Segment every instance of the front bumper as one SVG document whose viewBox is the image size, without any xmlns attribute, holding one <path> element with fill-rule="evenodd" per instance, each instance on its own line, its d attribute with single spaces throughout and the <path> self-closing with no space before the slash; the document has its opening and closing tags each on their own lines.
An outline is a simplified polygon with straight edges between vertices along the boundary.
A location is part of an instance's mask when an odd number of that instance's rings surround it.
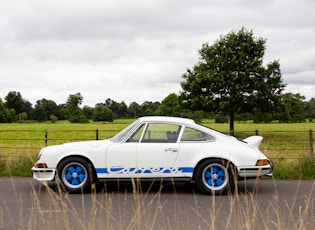
<svg viewBox="0 0 315 230">
<path fill-rule="evenodd" d="M 55 169 L 47 168 L 40 168 L 32 167 L 31 172 L 32 170 L 33 176 L 33 178 L 40 181 L 53 181 L 55 179 L 55 175 L 56 171 Z"/>
</svg>

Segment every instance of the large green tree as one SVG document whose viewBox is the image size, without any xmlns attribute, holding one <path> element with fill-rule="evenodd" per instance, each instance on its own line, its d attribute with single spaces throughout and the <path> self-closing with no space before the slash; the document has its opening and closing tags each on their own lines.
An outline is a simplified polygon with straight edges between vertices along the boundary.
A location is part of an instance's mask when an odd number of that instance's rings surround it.
<svg viewBox="0 0 315 230">
<path fill-rule="evenodd" d="M 181 96 L 184 106 L 194 111 L 199 110 L 218 113 L 220 112 L 229 116 L 230 126 L 230 132 L 234 134 L 234 118 L 236 114 L 259 111 L 264 112 L 276 109 L 277 105 L 280 100 L 281 94 L 285 86 L 282 81 L 279 61 L 274 61 L 263 67 L 263 59 L 266 47 L 266 40 L 262 38 L 258 38 L 254 37 L 253 32 L 243 28 L 238 31 L 233 31 L 224 36 L 222 36 L 212 45 L 205 43 L 199 51 L 200 61 L 191 69 L 187 69 L 187 72 L 182 76 L 185 80 L 181 84 L 183 90 Z"/>
<path fill-rule="evenodd" d="M 144 116 L 149 116 L 156 115 L 156 111 L 157 111 L 161 103 L 160 102 L 156 102 L 146 101 L 145 102 L 141 104 L 142 109 L 144 113 Z"/>
<path fill-rule="evenodd" d="M 100 103 L 96 105 L 94 111 L 93 110 L 93 115 L 92 117 L 93 121 L 101 121 L 105 122 L 106 121 L 112 122 L 114 119 L 114 114 L 112 110 L 110 109 L 105 105 L 101 103 Z"/>
<path fill-rule="evenodd" d="M 129 105 L 128 110 L 128 116 L 130 117 L 137 118 L 143 116 L 143 113 L 142 108 L 138 103 L 134 102 L 133 102 Z"/>
<path fill-rule="evenodd" d="M 39 121 L 44 121 L 49 120 L 51 115 L 53 115 L 57 117 L 58 119 L 59 110 L 57 105 L 54 101 L 43 98 L 44 99 L 38 100 L 37 101 L 35 107 L 33 110 L 33 119 Z"/>
<path fill-rule="evenodd" d="M 69 95 L 66 105 L 66 109 L 68 117 L 68 120 L 72 123 L 87 123 L 88 121 L 88 120 L 83 111 L 79 107 L 79 105 L 81 105 L 83 100 L 83 96 L 79 93 L 75 93 L 77 94 L 73 94 Z"/>
<path fill-rule="evenodd" d="M 288 123 L 295 122 L 305 122 L 306 117 L 305 102 L 304 104 L 305 97 L 299 94 L 287 93 L 285 93 L 282 97 L 282 106 L 281 116 L 279 117 L 279 121 Z"/>
<path fill-rule="evenodd" d="M 15 121 L 16 119 L 16 113 L 14 109 L 10 109 L 6 108 L 4 103 L 3 102 L 1 98 L 0 99 L 0 123 L 10 123 Z"/>
<path fill-rule="evenodd" d="M 179 116 L 181 111 L 180 110 L 180 103 L 179 98 L 175 93 L 171 93 L 165 98 L 163 100 L 161 104 L 158 109 L 158 113 L 159 115 L 168 116 Z"/>
<path fill-rule="evenodd" d="M 109 98 L 105 100 L 105 104 L 104 105 L 114 113 L 114 118 L 120 118 L 127 117 L 128 115 L 128 108 L 124 101 L 120 103 L 117 102 Z"/>
<path fill-rule="evenodd" d="M 5 98 L 6 102 L 5 103 L 6 108 L 10 109 L 14 109 L 17 115 L 18 114 L 24 112 L 25 112 L 25 104 L 23 99 L 20 93 L 21 92 L 11 91 L 10 91 Z"/>
<path fill-rule="evenodd" d="M 307 118 L 310 118 L 308 119 L 313 120 L 315 117 L 315 98 L 311 98 L 309 102 L 306 102 L 306 114 Z"/>
</svg>

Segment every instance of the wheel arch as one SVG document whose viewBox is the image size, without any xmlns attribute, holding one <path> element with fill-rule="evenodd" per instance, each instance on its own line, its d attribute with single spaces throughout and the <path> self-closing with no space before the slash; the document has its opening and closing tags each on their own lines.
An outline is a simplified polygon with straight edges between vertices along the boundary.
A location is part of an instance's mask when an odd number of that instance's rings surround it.
<svg viewBox="0 0 315 230">
<path fill-rule="evenodd" d="M 76 154 L 74 155 L 69 155 L 65 156 L 59 160 L 57 165 L 56 166 L 56 172 L 57 174 L 60 165 L 63 161 L 68 159 L 71 158 L 80 158 L 86 160 L 91 166 L 91 170 L 94 174 L 95 176 L 96 174 L 97 176 L 95 167 L 92 161 L 87 157 L 82 155 Z"/>
</svg>

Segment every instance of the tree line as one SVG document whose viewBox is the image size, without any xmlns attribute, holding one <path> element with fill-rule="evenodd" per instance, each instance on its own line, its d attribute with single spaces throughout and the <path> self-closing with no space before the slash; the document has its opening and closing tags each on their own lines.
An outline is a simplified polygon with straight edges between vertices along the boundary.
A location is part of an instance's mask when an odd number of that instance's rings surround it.
<svg viewBox="0 0 315 230">
<path fill-rule="evenodd" d="M 234 121 L 252 120 L 256 123 L 267 123 L 272 121 L 287 122 L 303 122 L 308 118 L 311 122 L 315 117 L 315 98 L 305 101 L 304 95 L 291 93 L 283 93 L 286 86 L 283 82 L 279 60 L 272 61 L 263 67 L 263 59 L 266 47 L 266 39 L 255 37 L 252 31 L 242 28 L 238 31 L 232 31 L 226 35 L 222 36 L 212 44 L 205 43 L 199 51 L 199 62 L 189 69 L 182 76 L 183 80 L 181 84 L 182 90 L 179 94 L 171 93 L 160 102 L 153 102 L 147 101 L 141 104 L 134 102 L 127 106 L 125 102 L 117 102 L 109 98 L 93 107 L 86 106 L 82 107 L 83 97 L 80 93 L 69 95 L 66 103 L 58 105 L 53 101 L 45 98 L 38 100 L 34 106 L 18 92 L 10 91 L 3 101 L 0 97 L 0 122 L 22 122 L 26 120 L 46 121 L 67 120 L 74 123 L 83 123 L 92 121 L 112 121 L 119 118 L 136 118 L 141 116 L 158 115 L 176 116 L 192 118 L 198 122 L 205 118 L 214 118 L 217 123 L 230 122 L 230 134 L 234 134 Z"/>
<path fill-rule="evenodd" d="M 216 113 L 202 110 L 194 111 L 187 108 L 179 95 L 172 93 L 170 94 L 160 102 L 155 102 L 147 101 L 141 104 L 134 102 L 127 106 L 125 102 L 117 102 L 109 98 L 102 102 L 96 104 L 95 107 L 85 106 L 81 107 L 83 100 L 82 93 L 70 94 L 66 103 L 57 105 L 53 100 L 45 99 L 38 100 L 34 106 L 27 100 L 23 98 L 20 92 L 10 91 L 4 99 L 4 102 L 0 97 L 0 123 L 22 122 L 29 120 L 40 122 L 47 121 L 55 122 L 58 120 L 68 120 L 72 123 L 87 123 L 91 120 L 97 122 L 110 122 L 115 119 L 126 118 L 137 118 L 143 116 L 178 116 L 191 118 L 200 121 L 205 118 L 214 119 L 216 123 L 225 123 L 229 122 L 229 117 L 225 114 L 221 112 Z M 312 122 L 315 117 L 315 98 L 305 101 L 305 97 L 299 94 L 286 93 L 282 95 L 282 103 L 279 105 L 278 112 L 274 113 L 261 112 L 249 113 L 240 113 L 235 116 L 235 121 L 243 121 L 252 120 L 256 123 L 268 123 L 276 120 L 283 123 L 303 122 L 307 119 Z"/>
</svg>

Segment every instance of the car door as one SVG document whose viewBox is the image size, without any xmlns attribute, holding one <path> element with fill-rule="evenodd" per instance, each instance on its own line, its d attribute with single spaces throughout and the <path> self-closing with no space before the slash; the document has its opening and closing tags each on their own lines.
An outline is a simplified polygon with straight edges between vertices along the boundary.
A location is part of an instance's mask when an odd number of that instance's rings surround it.
<svg viewBox="0 0 315 230">
<path fill-rule="evenodd" d="M 151 123 L 147 125 L 147 126 L 140 141 L 136 147 L 137 160 L 136 161 L 137 174 L 141 177 L 168 177 L 173 175 L 176 171 L 173 166 L 174 166 L 176 160 L 180 150 L 178 141 L 178 138 L 181 127 L 180 125 L 160 123 Z"/>
<path fill-rule="evenodd" d="M 159 123 L 142 124 L 135 133 L 125 142 L 109 146 L 107 150 L 106 158 L 106 162 L 108 174 L 107 176 L 113 178 L 120 177 L 118 178 L 141 177 L 164 177 L 171 176 L 175 170 L 173 167 L 179 152 L 178 136 L 181 126 L 179 125 Z"/>
<path fill-rule="evenodd" d="M 137 143 L 129 142 L 125 143 L 120 143 L 111 145 L 107 148 L 106 159 L 106 173 L 108 178 L 126 178 L 133 177 L 132 174 L 134 174 L 135 167 L 136 163 L 136 147 Z"/>
<path fill-rule="evenodd" d="M 135 176 L 137 161 L 137 153 L 136 151 L 138 142 L 139 142 L 145 128 L 147 124 L 142 124 L 128 139 L 121 143 L 114 143 L 107 148 L 106 153 L 106 172 L 108 178 L 129 178 Z"/>
</svg>

